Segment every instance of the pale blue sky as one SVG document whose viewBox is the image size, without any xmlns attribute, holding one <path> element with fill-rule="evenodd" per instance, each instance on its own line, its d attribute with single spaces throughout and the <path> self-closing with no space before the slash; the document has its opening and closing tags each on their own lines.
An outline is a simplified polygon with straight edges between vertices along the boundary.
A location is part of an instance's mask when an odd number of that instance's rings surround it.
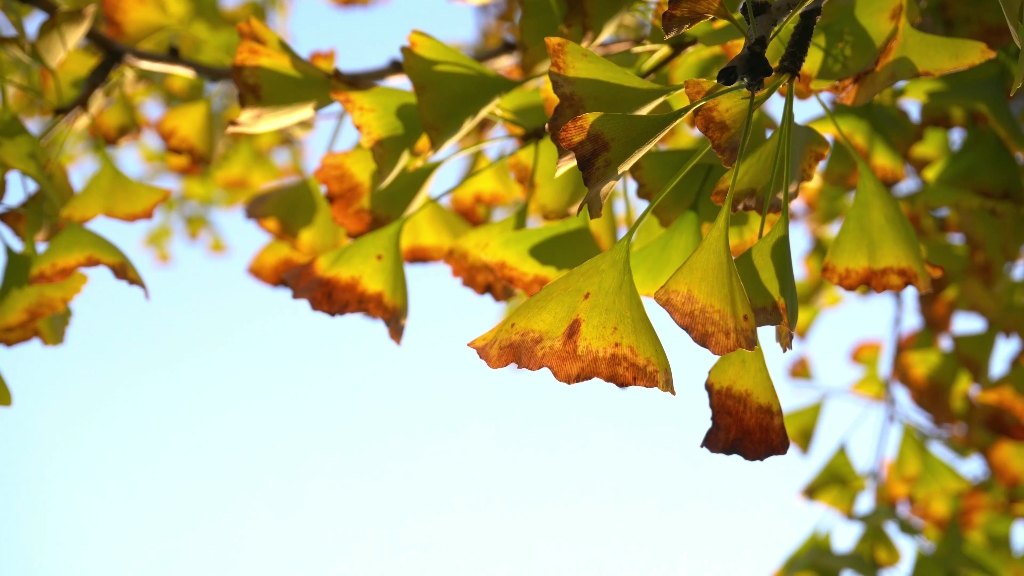
<svg viewBox="0 0 1024 576">
<path fill-rule="evenodd" d="M 647 306 L 672 361 L 677 397 L 651 390 L 625 390 L 597 381 L 567 387 L 545 372 L 490 371 L 465 344 L 499 320 L 502 307 L 463 288 L 444 265 L 408 266 L 410 313 L 403 345 L 393 345 L 381 323 L 360 316 L 328 317 L 250 278 L 244 269 L 266 236 L 236 212 L 221 222 L 231 249 L 222 257 L 179 243 L 171 266 L 157 266 L 141 244 L 144 226 L 104 221 L 95 225 L 133 259 L 150 288 L 150 299 L 98 269 L 73 307 L 74 317 L 64 346 L 49 349 L 34 343 L 0 351 L 0 367 L 14 394 L 15 407 L 0 411 L 0 575 L 354 574 L 768 574 L 816 527 L 832 526 L 836 518 L 798 494 L 862 410 L 863 401 L 839 399 L 829 404 L 810 459 L 795 451 L 760 464 L 711 454 L 698 447 L 710 421 L 704 380 L 715 357 L 694 345 L 657 305 Z M 342 69 L 368 68 L 396 55 L 409 30 L 419 28 L 446 40 L 469 39 L 474 27 L 473 9 L 439 0 L 392 0 L 381 9 L 340 11 L 318 2 L 299 2 L 291 16 L 291 38 L 299 52 L 335 47 Z M 851 297 L 846 307 L 819 320 L 810 354 L 820 383 L 840 388 L 860 376 L 847 357 L 852 345 L 866 338 L 889 338 L 892 297 Z M 790 385 L 783 374 L 796 356 L 769 346 L 767 358 L 785 408 L 803 405 L 815 396 Z M 863 471 L 872 463 L 880 410 L 863 411 L 864 434 L 851 439 L 854 464 Z M 324 125 L 310 144 L 310 159 L 319 158 L 330 127 Z M 857 531 L 845 528 L 837 541 L 849 544 Z"/>
</svg>

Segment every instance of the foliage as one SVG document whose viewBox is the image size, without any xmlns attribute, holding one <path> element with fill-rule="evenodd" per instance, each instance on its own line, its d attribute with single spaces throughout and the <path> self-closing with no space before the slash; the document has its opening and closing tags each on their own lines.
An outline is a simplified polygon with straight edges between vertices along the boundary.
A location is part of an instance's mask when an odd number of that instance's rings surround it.
<svg viewBox="0 0 1024 576">
<path fill-rule="evenodd" d="M 215 215 L 239 207 L 269 235 L 249 272 L 330 315 L 361 313 L 380 319 L 399 343 L 407 317 L 406 264 L 442 261 L 476 293 L 519 303 L 497 327 L 469 343 L 490 367 L 546 368 L 565 384 L 592 379 L 674 393 L 672 370 L 641 298 L 652 297 L 697 344 L 720 356 L 706 380 L 713 421 L 701 445 L 713 452 L 757 460 L 813 447 L 816 428 L 836 395 L 856 395 L 884 412 L 874 468 L 858 471 L 841 445 L 803 494 L 865 527 L 853 550 L 836 551 L 827 535 L 815 534 L 780 568 L 782 574 L 876 573 L 901 561 L 892 537 L 901 534 L 916 544 L 915 574 L 1024 574 L 1024 562 L 1010 550 L 1009 525 L 1024 515 L 1024 353 L 1008 367 L 990 366 L 997 340 L 1024 332 L 1024 193 L 1020 163 L 1024 142 L 1015 93 L 1024 78 L 1022 4 L 1012 0 L 778 0 L 741 6 L 732 0 L 480 0 L 481 38 L 473 56 L 417 30 L 410 35 L 399 62 L 359 74 L 338 71 L 331 50 L 302 56 L 265 23 L 280 22 L 284 7 L 270 0 L 220 4 L 190 0 L 3 1 L 0 171 L 23 182 L 24 197 L 2 204 L 6 263 L 0 293 L 0 340 L 9 347 L 35 338 L 59 345 L 70 320 L 70 304 L 87 280 L 81 268 L 100 265 L 145 291 L 143 280 L 121 250 L 88 228 L 93 218 L 154 221 L 148 239 L 156 255 L 165 259 L 177 229 L 220 249 Z M 859 294 L 887 292 L 916 307 L 898 305 L 891 342 L 864 343 L 851 353 L 865 376 L 845 389 L 816 385 L 807 357 L 794 361 L 790 373 L 821 393 L 821 398 L 784 416 L 756 328 L 773 325 L 783 352 L 811 334 L 817 317 L 844 299 L 838 288 Z M 302 170 L 303 136 L 325 107 L 350 117 L 362 136 L 354 149 L 327 153 L 312 176 Z M 438 167 L 461 159 L 470 166 L 457 187 L 430 196 Z M 951 319 L 960 312 L 983 317 L 988 329 L 976 334 L 951 333 Z M 793 119 L 796 98 L 821 105 L 822 115 L 802 126 Z M 75 191 L 67 172 L 97 167 L 83 187 Z M 964 477 L 962 462 L 983 459 L 987 474 Z M 907 335 L 899 329 L 915 311 L 922 329 Z M 811 250 L 793 255 L 791 235 L 807 238 Z M 0 405 L 11 405 L 11 393 L 0 377 Z M 886 450 L 892 432 L 901 432 L 898 452 Z M 768 104 L 783 106 L 778 120 L 764 111 Z M 372 1 L 334 0 L 339 9 Z M 634 195 L 649 203 L 635 218 Z M 132 150 L 142 163 L 128 164 L 122 150 Z"/>
</svg>

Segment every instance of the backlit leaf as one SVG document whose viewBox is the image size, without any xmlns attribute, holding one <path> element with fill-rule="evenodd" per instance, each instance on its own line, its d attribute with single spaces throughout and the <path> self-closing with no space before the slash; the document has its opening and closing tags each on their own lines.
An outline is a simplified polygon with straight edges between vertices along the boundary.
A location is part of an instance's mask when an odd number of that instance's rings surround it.
<svg viewBox="0 0 1024 576">
<path fill-rule="evenodd" d="M 344 242 L 344 231 L 333 221 L 327 201 L 314 181 L 303 179 L 288 184 L 284 184 L 254 197 L 246 206 L 246 216 L 258 221 L 262 227 L 275 236 L 290 243 L 300 252 L 310 255 L 319 255 L 334 249 Z"/>
<path fill-rule="evenodd" d="M 248 270 L 251 275 L 269 285 L 274 286 L 287 286 L 283 276 L 291 270 L 308 263 L 314 256 L 298 251 L 288 241 L 273 239 L 258 252 L 250 263 Z"/>
<path fill-rule="evenodd" d="M 556 166 L 558 155 L 556 146 L 546 137 L 521 150 L 509 158 L 509 165 L 519 185 L 525 189 L 529 187 L 530 178 L 533 177 L 530 211 L 548 220 L 561 219 L 575 211 L 587 190 L 580 173 L 575 170 L 569 170 L 560 175 L 556 175 Z M 535 170 L 532 163 L 536 153 L 538 161 Z M 534 147 L 541 148 L 537 152 Z"/>
<path fill-rule="evenodd" d="M 856 496 L 865 488 L 865 480 L 856 472 L 851 463 L 844 447 L 840 447 L 838 451 L 824 468 L 807 486 L 803 491 L 806 496 L 829 506 L 848 516 L 851 514 Z"/>
<path fill-rule="evenodd" d="M 461 279 L 463 284 L 479 294 L 489 293 L 498 302 L 510 299 L 514 294 L 514 288 L 509 284 L 498 277 L 492 266 L 483 259 L 482 255 L 486 253 L 492 245 L 517 228 L 518 219 L 515 214 L 500 221 L 482 225 L 467 232 L 457 239 L 443 260 L 451 267 L 453 276 Z"/>
<path fill-rule="evenodd" d="M 677 182 L 654 209 L 653 213 L 664 226 L 669 226 L 681 214 L 688 210 L 696 208 L 697 199 L 709 196 L 714 186 L 726 171 L 710 149 L 684 178 Z M 637 195 L 641 198 L 649 201 L 670 182 L 675 173 L 690 160 L 695 150 L 652 150 L 635 163 L 630 171 L 637 183 Z"/>
<path fill-rule="evenodd" d="M 156 131 L 165 142 L 168 155 L 167 166 L 174 171 L 188 174 L 197 172 L 211 160 L 214 146 L 213 120 L 210 100 L 200 99 L 169 108 L 156 126 Z"/>
<path fill-rule="evenodd" d="M 790 413 L 784 416 L 784 422 L 788 436 L 792 442 L 796 444 L 803 452 L 807 452 L 813 440 L 817 425 L 821 409 L 821 401 Z"/>
<path fill-rule="evenodd" d="M 702 239 L 698 218 L 695 212 L 687 211 L 682 214 L 666 229 L 651 241 L 632 253 L 631 266 L 638 291 L 641 295 L 653 297 L 656 291 L 667 282 L 675 270 L 679 268 L 694 251 Z"/>
<path fill-rule="evenodd" d="M 482 154 L 477 156 L 471 168 L 471 175 L 463 181 L 455 188 L 451 198 L 452 209 L 474 225 L 479 225 L 489 220 L 491 207 L 507 205 L 516 199 L 523 198 L 523 189 L 511 176 L 508 160 L 493 161 Z"/>
<path fill-rule="evenodd" d="M 866 161 L 876 176 L 886 185 L 892 185 L 905 179 L 905 158 L 915 140 L 916 128 L 904 112 L 894 107 L 870 104 L 859 107 L 834 105 L 833 114 L 837 123 L 862 159 Z M 811 127 L 823 133 L 838 136 L 838 130 L 828 117 L 823 117 L 810 123 Z M 858 180 L 855 162 L 847 162 L 848 177 L 844 183 L 825 175 L 832 183 L 854 186 Z M 851 160 L 849 151 L 842 146 L 836 146 L 828 169 L 834 169 L 831 165 L 838 155 Z"/>
<path fill-rule="evenodd" d="M 425 204 L 410 216 L 404 227 L 400 243 L 403 256 L 406 262 L 428 262 L 441 261 L 448 254 L 458 237 L 470 230 L 471 226 L 464 218 L 429 199 Z"/>
<path fill-rule="evenodd" d="M 732 167 L 735 163 L 738 155 L 750 97 L 747 91 L 735 91 L 717 98 L 694 110 L 693 117 L 697 128 L 706 136 L 725 167 Z M 713 80 L 693 79 L 685 83 L 686 96 L 691 103 L 702 99 L 720 89 L 720 85 Z M 755 105 L 759 105 L 774 93 L 769 89 L 757 96 L 757 101 Z"/>
<path fill-rule="evenodd" d="M 7 248 L 7 262 L 0 291 L 0 333 L 26 328 L 45 318 L 64 311 L 86 282 L 86 276 L 79 273 L 73 273 L 61 282 L 42 284 L 29 284 L 29 274 L 32 261 L 30 257 L 15 253 Z"/>
<path fill-rule="evenodd" d="M 784 351 L 791 348 L 792 334 L 797 325 L 798 309 L 797 292 L 790 245 L 788 214 L 784 213 L 783 219 L 752 247 L 737 258 L 735 264 L 748 299 L 757 326 L 779 326 L 781 335 L 780 342 Z"/>
<path fill-rule="evenodd" d="M 330 203 L 333 217 L 337 223 L 345 228 L 350 236 L 358 236 L 370 230 L 373 220 L 373 214 L 370 208 L 370 195 L 373 189 L 376 167 L 370 150 L 358 146 L 349 151 L 328 153 L 321 159 L 321 163 L 315 172 L 316 178 L 327 187 L 326 196 Z"/>
<path fill-rule="evenodd" d="M 45 65 L 50 68 L 57 68 L 62 62 L 67 53 L 78 45 L 92 26 L 96 10 L 96 5 L 88 5 L 78 10 L 59 10 L 41 25 L 35 44 L 36 51 Z"/>
<path fill-rule="evenodd" d="M 332 94 L 352 117 L 353 122 L 360 133 L 360 146 L 371 150 L 381 177 L 381 182 L 386 185 L 397 172 L 406 163 L 423 131 L 415 96 L 412 92 L 381 86 L 359 91 L 339 91 Z"/>
<path fill-rule="evenodd" d="M 128 259 L 116 246 L 97 234 L 77 224 L 69 223 L 51 239 L 45 253 L 33 258 L 29 274 L 29 280 L 32 284 L 59 283 L 75 275 L 79 268 L 101 265 L 106 266 L 118 278 L 141 288 L 148 294 L 145 285 L 137 271 Z"/>
<path fill-rule="evenodd" d="M 599 378 L 621 387 L 638 386 L 660 389 L 674 394 L 671 372 L 665 352 L 649 320 L 633 283 L 630 267 L 628 242 L 620 242 L 610 250 L 597 256 L 553 282 L 515 309 L 506 320 L 469 344 L 491 368 L 500 368 L 513 364 L 532 371 L 548 367 L 557 380 L 570 384 Z"/>
<path fill-rule="evenodd" d="M 102 157 L 100 168 L 82 190 L 68 201 L 61 210 L 60 217 L 75 222 L 84 223 L 99 215 L 126 221 L 133 221 L 151 218 L 156 207 L 168 199 L 171 191 L 130 179 L 121 172 L 109 158 Z"/>
</svg>

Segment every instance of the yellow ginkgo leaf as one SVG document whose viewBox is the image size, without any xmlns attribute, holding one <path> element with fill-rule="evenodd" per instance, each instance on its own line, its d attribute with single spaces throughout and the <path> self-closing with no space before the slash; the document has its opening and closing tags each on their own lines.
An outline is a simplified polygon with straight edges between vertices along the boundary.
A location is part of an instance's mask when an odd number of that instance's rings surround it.
<svg viewBox="0 0 1024 576">
<path fill-rule="evenodd" d="M 213 120 L 210 100 L 201 98 L 194 101 L 185 103 L 169 108 L 156 126 L 156 130 L 166 144 L 167 152 L 167 166 L 177 172 L 189 174 L 197 172 L 211 160 L 214 146 Z"/>
<path fill-rule="evenodd" d="M 633 252 L 631 265 L 637 289 L 641 295 L 653 297 L 656 291 L 665 284 L 675 270 L 681 266 L 697 247 L 702 239 L 698 217 L 694 211 L 687 211 L 682 214 L 666 229 L 648 243 Z"/>
<path fill-rule="evenodd" d="M 701 445 L 714 453 L 740 456 L 747 460 L 763 460 L 769 457 L 787 453 L 790 443 L 784 423 L 782 410 L 761 349 L 757 347 L 752 353 L 742 349 L 720 357 L 711 370 L 705 385 L 710 401 L 712 424 Z"/>
<path fill-rule="evenodd" d="M 287 286 L 284 278 L 285 274 L 309 262 L 314 256 L 296 250 L 289 242 L 277 239 L 273 239 L 255 255 L 248 268 L 249 273 L 259 280 L 271 286 Z"/>
<path fill-rule="evenodd" d="M 294 297 L 308 300 L 313 309 L 332 315 L 340 315 L 358 312 L 383 320 L 393 341 L 400 343 L 407 315 L 407 293 L 403 262 L 400 247 L 400 236 L 405 220 L 398 221 L 362 236 L 345 246 L 322 255 L 305 265 L 284 273 L 284 280 L 291 289 Z"/>
<path fill-rule="evenodd" d="M 523 197 L 523 189 L 511 176 L 508 160 L 493 161 L 481 153 L 476 158 L 471 168 L 471 175 L 460 183 L 454 190 L 451 196 L 452 209 L 474 225 L 478 225 L 488 221 L 490 214 L 490 208 L 505 205 Z"/>
<path fill-rule="evenodd" d="M 355 237 L 370 231 L 373 221 L 373 214 L 370 208 L 370 195 L 373 189 L 376 167 L 370 150 L 358 146 L 349 151 L 332 153 L 325 155 L 315 173 L 316 178 L 327 187 L 326 196 L 330 203 L 332 214 L 336 222 L 345 228 L 350 236 Z"/>
<path fill-rule="evenodd" d="M 71 301 L 78 293 L 87 281 L 86 275 L 75 272 L 59 282 L 39 284 L 29 284 L 29 277 L 32 261 L 31 257 L 15 253 L 8 247 L 7 252 L 7 262 L 0 291 L 0 332 L 18 331 L 34 325 L 39 321 L 53 315 L 63 313 Z"/>
<path fill-rule="evenodd" d="M 457 239 L 471 229 L 470 224 L 462 217 L 432 200 L 428 200 L 425 204 L 410 216 L 402 232 L 401 243 L 402 254 L 406 262 L 432 262 L 442 260 L 451 249 Z"/>
<path fill-rule="evenodd" d="M 106 157 L 102 155 L 100 169 L 80 192 L 71 198 L 61 209 L 60 216 L 64 219 L 79 223 L 84 223 L 99 215 L 126 221 L 134 221 L 152 217 L 154 209 L 170 197 L 169 190 L 136 181 L 126 176 Z"/>
<path fill-rule="evenodd" d="M 666 354 L 648 318 L 633 282 L 629 261 L 629 242 L 619 242 L 612 249 L 597 256 L 553 282 L 518 307 L 499 325 L 469 344 L 491 368 L 500 368 L 513 364 L 532 371 L 547 367 L 559 381 L 571 384 L 598 378 L 622 387 L 637 386 L 660 389 L 674 394 L 671 372 Z"/>
<path fill-rule="evenodd" d="M 411 156 L 414 148 L 423 131 L 415 96 L 412 92 L 384 86 L 377 86 L 367 90 L 337 91 L 331 94 L 352 117 L 353 123 L 360 132 L 360 146 L 371 150 L 381 177 L 381 185 L 387 185 Z"/>
<path fill-rule="evenodd" d="M 33 259 L 29 274 L 29 281 L 33 284 L 52 283 L 61 282 L 74 275 L 79 268 L 104 265 L 118 278 L 141 288 L 148 294 L 145 284 L 128 258 L 114 245 L 102 237 L 78 224 L 67 223 L 60 232 L 52 238 L 45 252 Z"/>
<path fill-rule="evenodd" d="M 499 278 L 493 267 L 483 259 L 482 254 L 486 253 L 490 246 L 514 230 L 520 227 L 518 215 L 513 215 L 500 221 L 482 225 L 467 232 L 458 238 L 443 259 L 451 267 L 453 276 L 461 279 L 463 284 L 481 295 L 488 293 L 497 301 L 506 301 L 514 295 L 514 287 Z"/>
</svg>

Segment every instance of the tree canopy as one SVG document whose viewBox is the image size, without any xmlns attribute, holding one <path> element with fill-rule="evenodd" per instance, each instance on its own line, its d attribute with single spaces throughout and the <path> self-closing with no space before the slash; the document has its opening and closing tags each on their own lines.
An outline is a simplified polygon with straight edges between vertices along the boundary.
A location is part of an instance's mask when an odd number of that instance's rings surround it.
<svg viewBox="0 0 1024 576">
<path fill-rule="evenodd" d="M 225 211 L 240 210 L 268 235 L 248 273 L 329 315 L 360 313 L 382 320 L 391 339 L 400 344 L 408 310 L 406 266 L 440 262 L 480 296 L 510 303 L 504 321 L 468 343 L 491 368 L 545 369 L 566 385 L 594 379 L 674 393 L 678 382 L 704 379 L 713 420 L 701 444 L 711 452 L 757 461 L 811 448 L 823 406 L 842 395 L 863 398 L 884 412 L 875 466 L 858 471 L 841 445 L 803 494 L 864 525 L 853 550 L 836 550 L 825 532 L 798 546 L 779 574 L 877 573 L 901 562 L 894 538 L 909 538 L 917 547 L 914 574 L 1024 574 L 1024 561 L 1011 550 L 1010 526 L 1024 516 L 1024 351 L 1005 366 L 992 361 L 994 348 L 1024 332 L 1024 135 L 1018 91 L 1024 79 L 1020 0 L 654 0 L 473 0 L 481 15 L 476 45 L 458 46 L 415 30 L 397 59 L 371 71 L 338 70 L 333 49 L 299 55 L 280 33 L 287 6 L 280 0 L 222 3 L 215 0 L 3 0 L 0 98 L 0 227 L 6 253 L 0 296 L 0 342 L 10 347 L 33 339 L 59 346 L 71 322 L 70 305 L 88 279 L 81 269 L 100 266 L 145 292 L 145 282 L 123 251 L 90 228 L 98 217 L 139 223 L 156 258 L 168 259 L 175 234 L 223 248 L 216 221 Z M 861 380 L 840 388 L 813 377 L 813 358 L 797 357 L 789 373 L 820 392 L 820 400 L 784 415 L 763 349 L 813 337 L 815 321 L 852 293 L 897 299 L 890 341 L 861 343 L 849 355 L 864 370 Z M 645 297 L 663 308 L 694 343 L 719 357 L 709 374 L 675 374 L 645 308 Z M 334 114 L 338 128 L 349 118 L 361 135 L 353 149 L 327 152 L 311 174 L 303 169 L 304 141 L 318 116 Z M 439 192 L 432 184 L 438 170 L 451 162 L 466 166 L 456 186 Z M 959 334 L 951 320 L 966 313 L 982 320 L 985 330 Z M 375 0 L 332 0 L 339 10 L 365 10 Z M 796 101 L 821 112 L 802 125 L 795 120 Z M 966 459 L 984 463 L 984 474 L 964 474 Z M 75 170 L 92 174 L 77 190 L 68 174 Z M 12 393 L 0 377 L 0 405 L 12 405 Z M 775 342 L 760 339 L 761 327 L 774 327 Z M 886 439 L 898 433 L 899 448 L 889 454 Z M 900 330 L 912 314 L 919 331 Z M 810 248 L 795 253 L 791 236 Z"/>
</svg>

